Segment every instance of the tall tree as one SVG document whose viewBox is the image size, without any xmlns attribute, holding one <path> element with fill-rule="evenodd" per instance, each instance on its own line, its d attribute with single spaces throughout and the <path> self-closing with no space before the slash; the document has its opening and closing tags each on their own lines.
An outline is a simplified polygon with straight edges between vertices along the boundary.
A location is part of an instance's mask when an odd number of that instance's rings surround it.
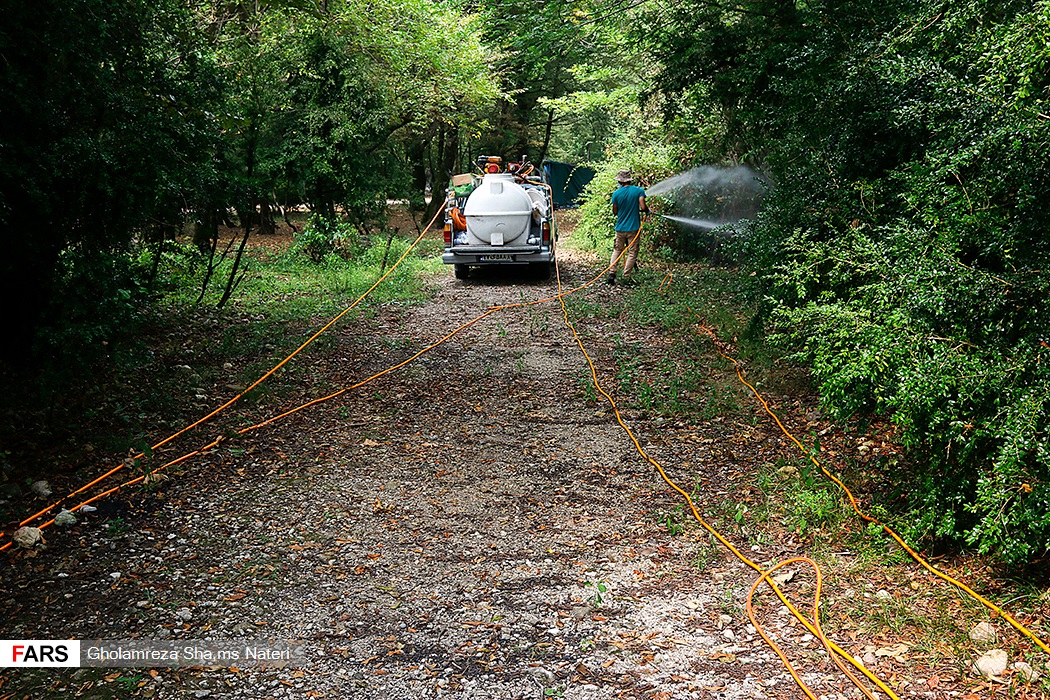
<svg viewBox="0 0 1050 700">
<path fill-rule="evenodd" d="M 591 62 L 601 63 L 600 42 L 594 41 L 601 26 L 593 14 L 602 12 L 602 3 L 573 0 L 511 0 L 507 1 L 479 0 L 474 6 L 485 19 L 485 40 L 498 52 L 500 73 L 506 95 L 492 124 L 492 130 L 480 139 L 481 148 L 512 157 L 528 153 L 537 163 L 546 156 L 558 114 L 553 102 L 541 105 L 542 99 L 555 100 L 577 89 L 579 82 L 575 69 Z"/>
<path fill-rule="evenodd" d="M 202 166 L 215 135 L 208 104 L 202 103 L 211 69 L 184 3 L 175 0 L 112 2 L 101 0 L 43 0 L 32 3 L 5 2 L 4 22 L 0 30 L 0 106 L 4 126 L 0 138 L 4 167 L 0 169 L 0 227 L 4 232 L 5 252 L 0 267 L 0 324 L 5 330 L 1 351 L 9 357 L 25 352 L 44 311 L 51 303 L 61 268 L 100 250 L 127 245 L 136 229 L 150 221 L 171 220 L 196 169 Z M 57 300 L 60 306 L 75 300 Z"/>
<path fill-rule="evenodd" d="M 273 146 L 267 157 L 281 176 L 283 189 L 297 192 L 322 216 L 333 217 L 337 206 L 362 222 L 384 207 L 387 196 L 402 196 L 409 191 L 418 161 L 434 137 L 445 146 L 432 177 L 440 188 L 456 153 L 455 142 L 458 127 L 475 119 L 481 108 L 495 99 L 496 87 L 471 19 L 458 16 L 447 7 L 419 0 L 411 2 L 329 2 L 325 14 L 295 9 L 272 15 L 266 30 L 266 55 L 277 71 L 278 99 L 267 112 Z M 407 152 L 416 156 L 417 163 L 406 162 Z"/>
</svg>

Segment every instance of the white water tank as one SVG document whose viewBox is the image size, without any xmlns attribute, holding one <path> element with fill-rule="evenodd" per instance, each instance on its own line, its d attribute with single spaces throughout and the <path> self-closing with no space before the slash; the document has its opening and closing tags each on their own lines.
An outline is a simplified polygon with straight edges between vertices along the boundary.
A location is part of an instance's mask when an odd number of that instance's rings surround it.
<svg viewBox="0 0 1050 700">
<path fill-rule="evenodd" d="M 469 243 L 476 245 L 521 245 L 526 241 L 533 209 L 532 201 L 524 189 L 514 181 L 513 174 L 485 174 L 480 185 L 469 197 L 463 212 L 466 220 Z"/>
</svg>

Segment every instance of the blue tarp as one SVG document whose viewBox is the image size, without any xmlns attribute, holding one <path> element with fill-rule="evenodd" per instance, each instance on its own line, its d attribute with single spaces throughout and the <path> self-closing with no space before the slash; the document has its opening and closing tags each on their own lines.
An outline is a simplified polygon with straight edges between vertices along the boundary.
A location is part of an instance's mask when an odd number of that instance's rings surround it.
<svg viewBox="0 0 1050 700">
<path fill-rule="evenodd" d="M 575 206 L 582 191 L 595 175 L 595 171 L 588 167 L 547 160 L 542 164 L 553 192 L 553 202 L 556 207 L 564 207 Z"/>
</svg>

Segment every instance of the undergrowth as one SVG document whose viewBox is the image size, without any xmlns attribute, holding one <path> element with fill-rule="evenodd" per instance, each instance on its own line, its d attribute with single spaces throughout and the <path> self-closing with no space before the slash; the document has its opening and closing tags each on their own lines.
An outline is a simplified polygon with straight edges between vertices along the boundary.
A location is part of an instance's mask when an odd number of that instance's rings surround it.
<svg viewBox="0 0 1050 700">
<path fill-rule="evenodd" d="M 250 247 L 249 272 L 225 309 L 214 308 L 221 292 L 214 283 L 197 304 L 206 258 L 189 243 L 167 244 L 155 279 L 148 285 L 144 276 L 151 266 L 150 251 L 144 251 L 138 265 L 120 268 L 138 270 L 141 276 L 113 285 L 114 312 L 103 322 L 67 310 L 61 332 L 43 333 L 41 342 L 59 347 L 62 352 L 44 352 L 31 374 L 6 373 L 1 379 L 6 388 L 0 409 L 9 418 L 3 431 L 5 491 L 0 496 L 0 518 L 20 512 L 16 504 L 29 482 L 42 478 L 58 478 L 82 468 L 93 474 L 98 461 L 144 449 L 164 435 L 197 418 L 240 391 L 302 343 L 306 338 L 370 287 L 406 251 L 411 239 L 401 235 L 364 240 L 357 236 L 314 260 L 297 245 L 281 251 Z M 433 240 L 427 240 L 351 314 L 374 314 L 381 306 L 419 303 L 428 297 L 430 277 L 440 268 Z M 304 354 L 242 400 L 241 408 L 251 411 L 313 384 L 314 377 L 324 374 L 324 358 L 335 349 L 329 334 L 318 339 Z M 96 274 L 89 268 L 69 273 L 69 284 L 85 293 Z M 223 260 L 213 277 L 223 278 L 231 262 Z M 76 295 L 66 306 L 76 307 Z"/>
</svg>

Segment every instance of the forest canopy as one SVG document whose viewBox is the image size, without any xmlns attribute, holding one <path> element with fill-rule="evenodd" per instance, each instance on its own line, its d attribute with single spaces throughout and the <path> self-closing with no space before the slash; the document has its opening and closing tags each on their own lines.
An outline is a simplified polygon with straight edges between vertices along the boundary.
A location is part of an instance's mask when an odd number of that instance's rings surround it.
<svg viewBox="0 0 1050 700">
<path fill-rule="evenodd" d="M 0 32 L 5 127 L 0 142 L 6 166 L 0 176 L 0 220 L 10 246 L 3 262 L 4 324 L 13 331 L 3 348 L 9 358 L 31 347 L 36 330 L 77 313 L 66 304 L 72 286 L 90 288 L 92 297 L 109 299 L 134 284 L 125 262 L 113 262 L 137 245 L 160 241 L 188 231 L 205 242 L 221 221 L 234 219 L 245 229 L 272 230 L 274 207 L 301 204 L 323 217 L 333 218 L 337 207 L 363 222 L 378 215 L 388 198 L 410 195 L 414 165 L 430 158 L 449 160 L 435 145 L 440 134 L 453 144 L 459 129 L 476 130 L 501 92 L 472 18 L 431 2 L 201 3 L 180 1 L 112 3 L 105 0 L 47 0 L 12 7 Z M 435 165 L 430 177 L 448 171 Z"/>
</svg>

